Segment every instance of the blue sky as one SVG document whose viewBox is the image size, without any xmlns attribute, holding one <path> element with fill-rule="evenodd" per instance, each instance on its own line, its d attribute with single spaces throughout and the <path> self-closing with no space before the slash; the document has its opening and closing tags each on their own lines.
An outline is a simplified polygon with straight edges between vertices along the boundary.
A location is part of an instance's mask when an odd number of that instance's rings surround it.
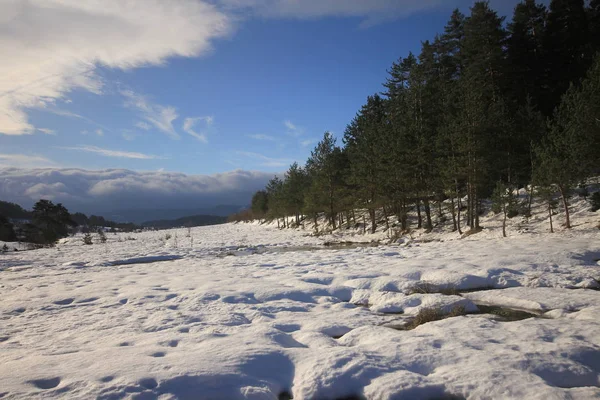
<svg viewBox="0 0 600 400">
<path fill-rule="evenodd" d="M 93 71 L 102 83 L 101 95 L 79 87 L 64 91 L 44 107 L 25 108 L 29 124 L 53 134 L 45 134 L 41 131 L 20 135 L 0 135 L 1 153 L 32 156 L 31 165 L 22 157 L 22 166 L 43 166 L 39 159 L 48 159 L 47 166 L 93 169 L 116 168 L 177 171 L 192 174 L 210 174 L 236 169 L 280 171 L 293 161 L 303 162 L 327 129 L 339 136 L 369 94 L 379 91 L 392 62 L 411 51 L 418 52 L 421 40 L 433 38 L 436 32 L 441 32 L 454 6 L 467 7 L 468 1 L 439 1 L 425 10 L 364 26 L 364 19 L 370 17 L 368 7 L 362 15 L 343 17 L 334 14 L 308 18 L 257 16 L 246 10 L 237 12 L 234 25 L 225 37 L 211 40 L 211 50 L 189 57 L 164 57 L 160 66 L 148 65 L 125 69 L 97 66 Z M 148 113 L 159 114 L 163 107 L 173 111 L 172 132 L 164 132 L 149 120 Z M 143 101 L 150 109 L 141 111 L 125 93 Z M 516 1 L 496 1 L 504 12 L 513 7 Z M 186 118 L 199 118 L 189 121 L 187 130 L 184 126 Z"/>
<path fill-rule="evenodd" d="M 327 129 L 339 137 L 369 94 L 381 91 L 390 64 L 410 51 L 418 52 L 421 42 L 441 33 L 454 7 L 467 12 L 472 0 L 172 0 L 132 0 L 126 3 L 118 0 L 6 0 L 0 4 L 0 49 L 8 55 L 0 65 L 0 168 L 34 169 L 38 168 L 100 170 L 119 168 L 134 173 L 181 173 L 193 177 L 217 178 L 219 188 L 251 175 L 254 186 L 261 186 L 267 177 L 285 170 L 294 160 L 302 164 Z M 0 176 L 0 196 L 19 199 L 40 196 L 72 202 L 100 194 L 96 186 L 131 189 L 131 180 L 104 182 L 105 176 L 85 174 L 90 183 L 74 185 L 64 173 L 60 181 L 38 173 L 17 181 Z M 518 0 L 492 0 L 491 5 L 503 15 L 511 12 Z M 156 184 L 145 174 L 143 180 L 146 188 L 154 191 Z M 173 191 L 184 190 L 188 182 Z"/>
</svg>

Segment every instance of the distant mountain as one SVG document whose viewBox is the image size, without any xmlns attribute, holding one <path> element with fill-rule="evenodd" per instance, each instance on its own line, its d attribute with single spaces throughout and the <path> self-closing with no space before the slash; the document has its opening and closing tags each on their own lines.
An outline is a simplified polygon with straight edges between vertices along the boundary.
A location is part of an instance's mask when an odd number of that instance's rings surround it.
<svg viewBox="0 0 600 400">
<path fill-rule="evenodd" d="M 194 215 L 171 220 L 159 220 L 143 222 L 141 226 L 148 227 L 152 227 L 158 229 L 167 229 L 181 227 L 191 227 L 213 225 L 222 224 L 227 222 L 227 217 L 223 216 L 207 215 Z"/>
<path fill-rule="evenodd" d="M 118 210 L 110 212 L 104 212 L 103 215 L 109 219 L 121 222 L 131 222 L 139 224 L 146 221 L 173 220 L 189 216 L 197 216 L 197 215 L 226 217 L 243 209 L 245 206 L 235 205 L 219 205 L 219 206 L 203 208 L 193 209 L 142 209 L 144 208 L 134 209 Z"/>
</svg>

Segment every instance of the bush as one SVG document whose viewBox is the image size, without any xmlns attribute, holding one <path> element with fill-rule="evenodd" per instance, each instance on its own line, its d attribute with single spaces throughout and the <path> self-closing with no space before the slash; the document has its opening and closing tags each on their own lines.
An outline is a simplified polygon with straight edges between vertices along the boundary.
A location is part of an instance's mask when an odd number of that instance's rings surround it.
<svg viewBox="0 0 600 400">
<path fill-rule="evenodd" d="M 93 243 L 91 234 L 87 233 L 84 236 L 83 241 L 85 245 L 92 245 Z"/>
<path fill-rule="evenodd" d="M 594 212 L 598 211 L 600 208 L 600 192 L 596 192 L 591 196 L 590 201 L 592 206 L 591 211 Z"/>
<path fill-rule="evenodd" d="M 107 238 L 103 230 L 101 228 L 98 232 L 99 240 L 101 243 L 105 243 L 107 242 Z"/>
</svg>

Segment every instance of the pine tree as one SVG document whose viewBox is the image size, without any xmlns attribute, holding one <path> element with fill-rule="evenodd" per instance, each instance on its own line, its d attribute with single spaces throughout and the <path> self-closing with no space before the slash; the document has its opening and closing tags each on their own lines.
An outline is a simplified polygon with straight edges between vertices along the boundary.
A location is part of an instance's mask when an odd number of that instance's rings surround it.
<svg viewBox="0 0 600 400">
<path fill-rule="evenodd" d="M 323 139 L 316 146 L 306 164 L 306 169 L 312 183 L 309 191 L 307 200 L 308 210 L 313 216 L 316 223 L 316 213 L 320 211 L 325 211 L 333 230 L 337 229 L 337 214 L 340 210 L 343 198 L 344 182 L 344 170 L 342 166 L 342 162 L 343 158 L 342 151 L 336 144 L 336 140 L 330 132 L 325 132 Z"/>
<path fill-rule="evenodd" d="M 516 6 L 512 22 L 508 25 L 509 37 L 507 44 L 507 56 L 509 68 L 509 77 L 511 81 L 511 98 L 519 105 L 524 105 L 528 99 L 537 107 L 544 102 L 544 92 L 547 88 L 547 80 L 545 73 L 544 37 L 547 14 L 545 6 L 537 4 L 535 0 L 525 0 Z"/>
<path fill-rule="evenodd" d="M 260 190 L 255 193 L 252 198 L 251 205 L 251 209 L 254 217 L 259 218 L 263 218 L 267 213 L 269 209 L 268 195 L 266 190 Z"/>
<path fill-rule="evenodd" d="M 344 141 L 350 162 L 350 181 L 356 188 L 355 196 L 359 206 L 368 209 L 371 221 L 371 232 L 375 233 L 377 225 L 375 211 L 381 204 L 381 190 L 384 172 L 380 156 L 386 150 L 386 145 L 383 141 L 387 118 L 384 100 L 378 95 L 368 97 L 367 102 L 353 121 L 347 128 L 344 134 Z"/>
<path fill-rule="evenodd" d="M 548 68 L 549 90 L 547 94 L 548 102 L 543 112 L 547 115 L 551 115 L 560 102 L 561 97 L 567 90 L 571 84 L 577 85 L 584 76 L 590 64 L 591 54 L 589 43 L 589 31 L 584 4 L 584 0 L 552 0 L 550 4 L 545 35 L 545 44 L 546 64 Z"/>
</svg>

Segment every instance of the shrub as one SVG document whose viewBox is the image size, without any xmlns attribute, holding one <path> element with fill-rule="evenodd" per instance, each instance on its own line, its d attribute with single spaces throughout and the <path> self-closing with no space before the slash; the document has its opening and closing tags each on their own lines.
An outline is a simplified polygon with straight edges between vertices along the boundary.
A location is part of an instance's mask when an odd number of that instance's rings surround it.
<svg viewBox="0 0 600 400">
<path fill-rule="evenodd" d="M 168 233 L 165 235 L 165 239 L 164 237 L 165 241 L 166 241 L 170 240 L 172 237 L 172 235 Z"/>
<path fill-rule="evenodd" d="M 101 243 L 105 243 L 107 242 L 107 238 L 103 230 L 100 229 L 98 232 L 99 239 Z"/>
<path fill-rule="evenodd" d="M 84 236 L 83 241 L 85 245 L 92 245 L 93 243 L 91 234 L 87 233 Z"/>
</svg>

